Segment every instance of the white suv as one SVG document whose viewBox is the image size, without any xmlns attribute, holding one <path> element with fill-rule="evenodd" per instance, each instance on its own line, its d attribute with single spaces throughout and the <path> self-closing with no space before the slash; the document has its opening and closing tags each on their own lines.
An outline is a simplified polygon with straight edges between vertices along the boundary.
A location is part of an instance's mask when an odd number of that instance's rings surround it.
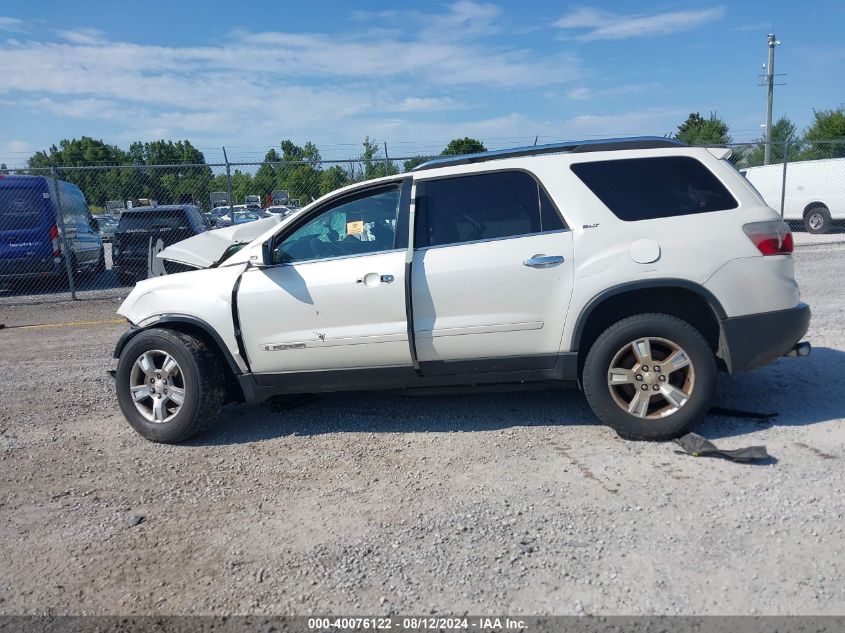
<svg viewBox="0 0 845 633">
<path fill-rule="evenodd" d="M 207 268 L 139 282 L 118 311 L 132 326 L 117 343 L 116 393 L 126 419 L 143 436 L 156 442 L 180 442 L 207 428 L 227 399 L 258 403 L 280 394 L 524 383 L 581 385 L 595 414 L 625 438 L 659 440 L 681 435 L 709 411 L 720 369 L 733 374 L 766 364 L 785 354 L 806 355 L 810 344 L 799 342 L 809 326 L 810 309 L 801 302 L 793 274 L 792 237 L 786 225 L 726 159 L 727 150 L 690 147 L 669 139 L 644 137 L 558 144 L 438 159 L 404 174 L 352 185 L 321 198 L 294 217 L 269 221 L 262 234 L 239 249 L 213 231 L 193 238 Z"/>
</svg>

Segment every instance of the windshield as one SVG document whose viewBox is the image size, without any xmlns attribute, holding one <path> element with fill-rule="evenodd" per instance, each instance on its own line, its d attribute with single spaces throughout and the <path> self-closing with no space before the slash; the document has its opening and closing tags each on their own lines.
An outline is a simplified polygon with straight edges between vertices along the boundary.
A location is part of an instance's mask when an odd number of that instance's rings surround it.
<svg viewBox="0 0 845 633">
<path fill-rule="evenodd" d="M 158 211 L 127 213 L 122 214 L 118 229 L 121 232 L 160 229 L 174 229 L 191 228 L 186 214 L 179 210 L 171 211 Z"/>
<path fill-rule="evenodd" d="M 44 205 L 44 199 L 40 190 L 33 188 L 5 188 L 0 188 L 0 230 L 18 230 L 38 228 L 41 224 Z"/>
</svg>

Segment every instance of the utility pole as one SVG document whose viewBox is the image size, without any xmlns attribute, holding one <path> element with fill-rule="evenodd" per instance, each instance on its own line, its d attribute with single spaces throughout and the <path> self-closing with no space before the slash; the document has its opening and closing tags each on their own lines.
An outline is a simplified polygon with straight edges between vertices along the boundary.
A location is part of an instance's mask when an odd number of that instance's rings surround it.
<svg viewBox="0 0 845 633">
<path fill-rule="evenodd" d="M 768 47 L 769 47 L 766 77 L 767 93 L 767 108 L 766 127 L 764 151 L 764 165 L 770 164 L 771 149 L 772 141 L 772 120 L 773 100 L 774 76 L 774 63 L 775 47 L 781 43 L 776 38 L 773 32 L 768 35 Z"/>
</svg>

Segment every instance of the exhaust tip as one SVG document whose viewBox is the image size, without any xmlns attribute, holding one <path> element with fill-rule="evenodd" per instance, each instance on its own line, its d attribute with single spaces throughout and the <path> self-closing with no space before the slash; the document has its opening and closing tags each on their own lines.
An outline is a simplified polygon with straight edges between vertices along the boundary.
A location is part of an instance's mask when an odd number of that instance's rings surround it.
<svg viewBox="0 0 845 633">
<path fill-rule="evenodd" d="M 811 343 L 804 341 L 796 344 L 786 355 L 792 357 L 806 357 L 810 355 L 812 351 Z"/>
</svg>

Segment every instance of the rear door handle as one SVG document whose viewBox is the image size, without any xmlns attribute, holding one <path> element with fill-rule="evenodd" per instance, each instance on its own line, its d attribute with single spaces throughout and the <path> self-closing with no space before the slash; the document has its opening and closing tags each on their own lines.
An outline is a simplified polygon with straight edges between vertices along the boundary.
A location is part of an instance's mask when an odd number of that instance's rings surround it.
<svg viewBox="0 0 845 633">
<path fill-rule="evenodd" d="M 552 256 L 540 254 L 536 254 L 531 257 L 524 260 L 523 263 L 525 266 L 537 268 L 548 268 L 560 264 L 564 262 L 564 257 L 559 255 L 554 255 Z"/>
</svg>

